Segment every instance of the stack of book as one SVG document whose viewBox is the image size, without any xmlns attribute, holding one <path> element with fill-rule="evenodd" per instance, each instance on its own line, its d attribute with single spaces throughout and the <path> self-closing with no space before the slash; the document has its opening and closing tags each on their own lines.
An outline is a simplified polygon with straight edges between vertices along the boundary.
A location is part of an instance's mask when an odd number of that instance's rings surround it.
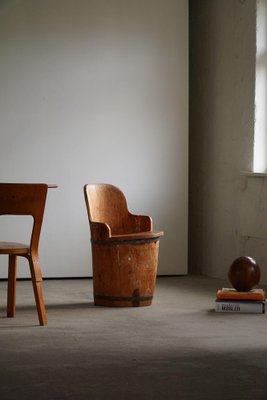
<svg viewBox="0 0 267 400">
<path fill-rule="evenodd" d="M 223 288 L 218 290 L 215 302 L 215 312 L 234 313 L 265 313 L 265 306 L 266 302 L 265 293 L 264 289 L 253 289 L 249 291 L 245 292 L 240 292 L 233 288 Z"/>
</svg>

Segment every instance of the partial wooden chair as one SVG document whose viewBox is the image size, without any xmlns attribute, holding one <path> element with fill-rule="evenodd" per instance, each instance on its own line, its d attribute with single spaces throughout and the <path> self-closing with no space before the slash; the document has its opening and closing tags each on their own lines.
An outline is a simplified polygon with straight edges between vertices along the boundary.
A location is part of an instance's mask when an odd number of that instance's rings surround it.
<svg viewBox="0 0 267 400">
<path fill-rule="evenodd" d="M 46 200 L 48 185 L 44 184 L 4 183 L 0 183 L 0 215 L 28 215 L 33 217 L 33 227 L 32 229 L 30 243 L 26 244 L 14 242 L 0 242 L 0 254 L 5 254 L 9 256 L 8 273 L 7 315 L 7 317 L 14 317 L 16 304 L 16 284 L 17 262 L 17 256 L 21 256 L 28 259 L 35 299 L 40 325 L 47 325 L 47 320 L 42 290 L 42 278 L 41 269 L 38 252 L 38 247 L 44 212 Z"/>
<path fill-rule="evenodd" d="M 152 218 L 149 216 L 135 215 L 129 212 L 126 199 L 122 191 L 118 188 L 109 184 L 88 184 L 83 187 L 89 221 L 91 236 L 93 275 L 94 301 L 96 305 L 129 307 L 134 306 L 147 306 L 151 304 L 155 287 L 158 261 L 159 239 L 163 235 L 163 231 L 154 231 L 152 225 Z"/>
</svg>

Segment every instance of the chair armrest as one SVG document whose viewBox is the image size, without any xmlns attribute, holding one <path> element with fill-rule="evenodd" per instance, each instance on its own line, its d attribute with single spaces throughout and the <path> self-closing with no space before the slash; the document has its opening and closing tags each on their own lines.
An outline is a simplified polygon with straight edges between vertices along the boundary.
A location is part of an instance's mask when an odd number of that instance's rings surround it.
<svg viewBox="0 0 267 400">
<path fill-rule="evenodd" d="M 153 224 L 152 219 L 150 216 L 142 215 L 137 215 L 129 213 L 129 218 L 130 218 L 133 231 L 133 233 L 141 232 L 145 232 L 152 231 L 153 229 Z"/>
<path fill-rule="evenodd" d="M 96 222 L 90 222 L 91 238 L 91 239 L 95 240 L 99 240 L 108 239 L 110 236 L 111 238 L 111 230 L 108 224 L 104 223 Z"/>
</svg>

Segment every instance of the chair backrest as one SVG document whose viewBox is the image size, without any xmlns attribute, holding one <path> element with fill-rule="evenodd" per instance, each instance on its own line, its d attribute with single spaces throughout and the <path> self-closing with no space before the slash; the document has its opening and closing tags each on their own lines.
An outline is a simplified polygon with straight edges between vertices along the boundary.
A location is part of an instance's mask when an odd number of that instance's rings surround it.
<svg viewBox="0 0 267 400">
<path fill-rule="evenodd" d="M 122 191 L 118 188 L 110 184 L 89 184 L 85 186 L 85 198 L 88 212 L 89 222 L 99 222 L 108 224 L 112 230 L 113 234 L 119 234 L 129 231 L 129 213 L 126 199 Z"/>
<path fill-rule="evenodd" d="M 45 206 L 48 187 L 48 184 L 24 183 L 0 183 L 0 215 L 28 215 L 32 216 L 34 220 L 31 238 L 31 248 L 37 249 L 39 241 Z"/>
</svg>

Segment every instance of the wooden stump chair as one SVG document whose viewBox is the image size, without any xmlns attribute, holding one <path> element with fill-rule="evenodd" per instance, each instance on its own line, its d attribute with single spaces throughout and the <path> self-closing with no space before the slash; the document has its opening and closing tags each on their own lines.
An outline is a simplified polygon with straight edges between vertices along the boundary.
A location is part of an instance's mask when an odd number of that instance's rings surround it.
<svg viewBox="0 0 267 400">
<path fill-rule="evenodd" d="M 16 287 L 17 257 L 19 256 L 24 257 L 28 260 L 30 269 L 33 288 L 40 325 L 47 325 L 47 320 L 42 290 L 42 278 L 41 269 L 38 252 L 38 246 L 46 200 L 48 185 L 44 184 L 3 183 L 0 183 L 0 215 L 29 215 L 33 217 L 33 224 L 30 243 L 26 244 L 14 242 L 0 242 L 0 254 L 8 255 L 9 259 L 8 270 L 7 317 L 14 317 L 16 304 Z"/>
<path fill-rule="evenodd" d="M 92 261 L 93 267 L 93 279 L 94 301 L 95 305 L 127 307 L 136 306 L 146 306 L 151 305 L 156 281 L 160 237 L 164 235 L 162 231 L 154 231 L 152 227 L 152 220 L 151 216 L 134 215 L 129 212 L 126 199 L 122 191 L 113 185 L 107 184 L 88 184 L 83 187 L 91 234 Z"/>
</svg>

